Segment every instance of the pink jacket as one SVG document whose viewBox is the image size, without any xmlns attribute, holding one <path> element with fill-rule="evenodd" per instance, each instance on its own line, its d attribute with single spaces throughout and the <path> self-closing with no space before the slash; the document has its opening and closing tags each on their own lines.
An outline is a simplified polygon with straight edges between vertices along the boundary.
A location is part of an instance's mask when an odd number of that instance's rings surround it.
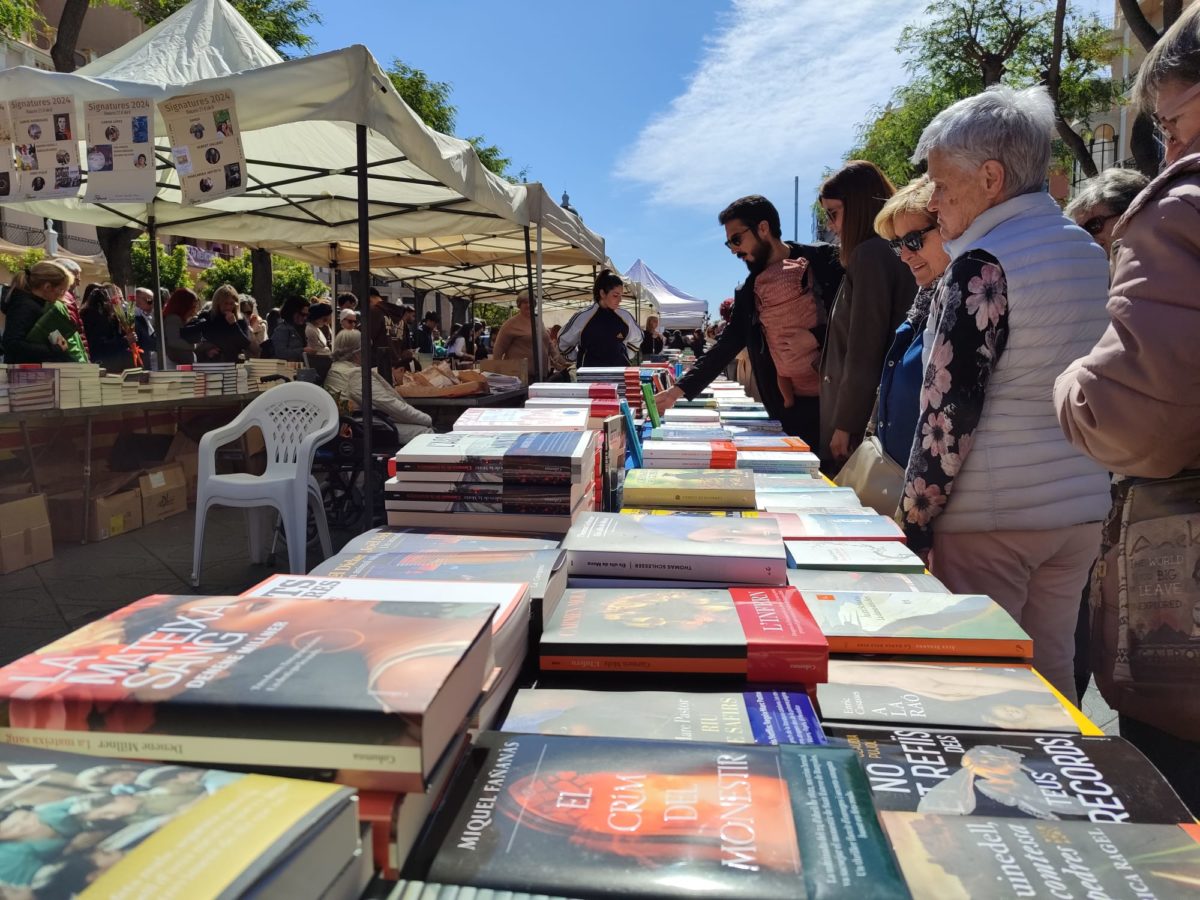
<svg viewBox="0 0 1200 900">
<path fill-rule="evenodd" d="M 1186 468 L 1200 468 L 1200 357 L 1195 336 L 1200 335 L 1200 146 L 1192 146 L 1192 152 L 1165 170 L 1139 195 L 1113 231 L 1116 241 L 1108 309 L 1112 322 L 1091 352 L 1071 365 L 1057 379 L 1054 395 L 1059 421 L 1070 443 L 1114 473 L 1143 477 L 1169 477 Z"/>
</svg>

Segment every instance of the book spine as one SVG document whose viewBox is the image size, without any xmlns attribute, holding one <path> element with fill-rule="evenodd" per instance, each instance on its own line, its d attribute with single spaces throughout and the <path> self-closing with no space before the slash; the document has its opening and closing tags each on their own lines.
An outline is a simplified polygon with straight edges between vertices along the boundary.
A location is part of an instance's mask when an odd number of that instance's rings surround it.
<svg viewBox="0 0 1200 900">
<path fill-rule="evenodd" d="M 921 656 L 974 657 L 1001 659 L 1028 660 L 1033 656 L 1032 640 L 992 639 L 946 639 L 869 636 L 828 636 L 830 652 L 852 654 L 876 654 Z"/>
<path fill-rule="evenodd" d="M 648 555 L 643 556 L 599 550 L 570 550 L 567 555 L 570 575 L 589 575 L 613 577 L 664 578 L 694 581 L 718 581 L 724 584 L 736 584 L 782 586 L 786 584 L 786 567 L 783 559 L 710 556 Z"/>
<path fill-rule="evenodd" d="M 650 672 L 693 674 L 725 674 L 746 675 L 746 662 L 745 658 L 682 657 L 660 656 L 584 655 L 565 646 L 560 649 L 548 644 L 548 649 L 539 654 L 540 664 L 543 669 L 561 671 L 579 671 Z"/>
<path fill-rule="evenodd" d="M 631 487 L 627 485 L 625 491 L 625 502 L 632 505 L 647 507 L 687 506 L 708 509 L 724 507 L 735 508 L 754 509 L 756 500 L 753 491 L 706 489 L 698 489 L 693 491 L 650 487 L 645 488 Z"/>
</svg>

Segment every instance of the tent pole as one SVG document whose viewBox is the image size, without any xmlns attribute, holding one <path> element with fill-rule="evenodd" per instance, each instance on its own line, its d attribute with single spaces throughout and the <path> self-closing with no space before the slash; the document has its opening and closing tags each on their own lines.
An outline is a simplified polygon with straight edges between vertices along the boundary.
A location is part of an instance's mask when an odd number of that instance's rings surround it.
<svg viewBox="0 0 1200 900">
<path fill-rule="evenodd" d="M 527 275 L 527 289 L 530 299 L 531 331 L 531 338 L 535 378 L 540 382 L 543 377 L 543 362 L 542 357 L 544 349 L 542 339 L 541 312 L 534 281 L 532 251 L 529 226 L 525 226 L 524 231 L 525 252 Z"/>
<path fill-rule="evenodd" d="M 539 221 L 536 230 L 536 307 L 539 311 L 539 323 L 542 321 L 540 317 L 543 304 L 543 228 Z M 534 359 L 539 359 L 537 371 L 540 379 L 548 377 L 549 371 L 549 359 L 542 359 L 538 357 Z M 538 347 L 543 347 L 539 341 Z"/>
<path fill-rule="evenodd" d="M 148 237 L 154 306 L 154 322 L 157 339 L 157 368 L 163 371 L 167 366 L 165 336 L 163 328 L 163 306 L 161 298 L 161 277 L 157 247 L 157 232 L 156 219 L 155 215 L 148 215 Z"/>
<path fill-rule="evenodd" d="M 371 529 L 375 504 L 372 447 L 372 364 L 371 327 L 369 235 L 370 231 L 369 208 L 369 182 L 366 126 L 359 123 L 356 127 L 358 212 L 359 276 L 358 282 L 361 342 L 362 411 L 363 439 L 363 532 Z"/>
</svg>

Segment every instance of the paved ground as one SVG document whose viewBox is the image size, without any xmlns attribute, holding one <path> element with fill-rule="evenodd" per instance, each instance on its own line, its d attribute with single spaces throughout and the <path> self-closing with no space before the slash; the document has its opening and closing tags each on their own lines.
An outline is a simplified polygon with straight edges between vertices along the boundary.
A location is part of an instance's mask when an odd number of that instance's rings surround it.
<svg viewBox="0 0 1200 900">
<path fill-rule="evenodd" d="M 0 664 L 4 664 L 128 603 L 152 593 L 238 594 L 274 572 L 287 571 L 286 548 L 280 540 L 274 567 L 249 563 L 245 514 L 239 510 L 217 508 L 210 516 L 207 527 L 206 556 L 201 586 L 193 590 L 189 584 L 194 516 L 189 512 L 101 543 L 85 545 L 56 544 L 54 560 L 0 577 Z M 1116 718 L 1093 685 L 1083 699 L 1085 713 L 1108 733 L 1116 734 Z M 358 531 L 333 531 L 332 540 L 335 552 Z M 309 567 L 320 562 L 319 551 L 309 550 Z"/>
</svg>

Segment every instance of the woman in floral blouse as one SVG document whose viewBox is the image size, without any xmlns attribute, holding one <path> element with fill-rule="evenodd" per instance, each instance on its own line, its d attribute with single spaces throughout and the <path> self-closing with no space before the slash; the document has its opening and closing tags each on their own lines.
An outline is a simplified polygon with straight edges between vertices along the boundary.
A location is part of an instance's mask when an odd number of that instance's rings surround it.
<svg viewBox="0 0 1200 900">
<path fill-rule="evenodd" d="M 910 546 L 928 559 L 933 572 L 954 592 L 988 594 L 1009 612 L 1034 640 L 1034 666 L 1064 694 L 1074 700 L 1073 658 L 1078 599 L 1099 546 L 1099 523 L 1108 507 L 1108 479 L 1104 470 L 1070 446 L 1058 428 L 1051 395 L 1056 375 L 1104 330 L 1107 269 L 1104 253 L 1083 230 L 1072 224 L 1042 187 L 1050 159 L 1054 109 L 1044 87 L 1019 92 L 1001 86 L 955 104 L 937 116 L 922 135 L 914 160 L 925 160 L 934 189 L 928 208 L 935 215 L 951 261 L 931 308 L 923 347 L 927 355 L 918 425 L 906 473 L 900 515 Z"/>
</svg>

